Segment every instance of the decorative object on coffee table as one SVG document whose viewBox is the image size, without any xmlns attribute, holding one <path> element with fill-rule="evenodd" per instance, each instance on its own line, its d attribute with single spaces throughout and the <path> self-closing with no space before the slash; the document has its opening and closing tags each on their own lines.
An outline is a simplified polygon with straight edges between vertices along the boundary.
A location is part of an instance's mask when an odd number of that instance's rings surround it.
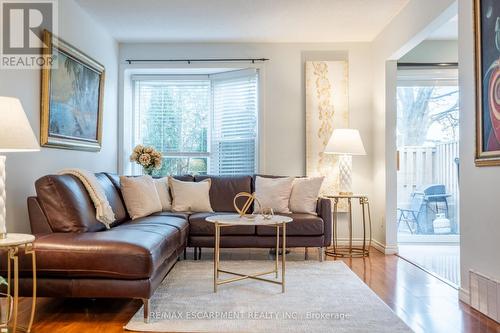
<svg viewBox="0 0 500 333">
<path fill-rule="evenodd" d="M 39 145 L 34 134 L 20 102 L 17 98 L 7 97 L 0 97 L 0 113 L 2 116 L 0 123 L 0 153 L 13 152 L 22 152 L 39 151 Z M 6 234 L 6 170 L 5 168 L 6 156 L 0 155 L 0 239 L 5 238 Z"/>
<path fill-rule="evenodd" d="M 235 214 L 229 215 L 218 215 L 207 217 L 206 221 L 214 224 L 215 230 L 214 259 L 214 292 L 217 292 L 218 285 L 239 281 L 245 279 L 253 279 L 280 285 L 282 286 L 282 294 L 285 290 L 286 250 L 286 224 L 294 220 L 286 216 L 275 215 L 270 219 L 266 219 L 261 215 L 256 215 L 254 219 L 250 220 Z M 280 227 L 282 232 L 282 238 L 281 242 L 282 250 L 281 275 L 281 280 L 275 280 L 262 277 L 262 276 L 274 273 L 276 279 L 278 279 L 279 274 L 278 270 L 279 262 L 279 256 L 275 255 L 275 264 L 273 270 L 251 274 L 247 274 L 225 270 L 220 268 L 220 229 L 224 227 L 240 226 L 243 225 L 267 226 L 276 228 L 276 253 L 278 253 L 280 242 Z M 237 277 L 223 279 L 219 279 L 219 273 L 234 275 Z"/>
<path fill-rule="evenodd" d="M 7 304 L 7 314 L 12 314 L 10 319 L 9 317 L 6 323 L 2 321 L 0 325 L 2 332 L 10 326 L 11 330 L 8 332 L 17 332 L 18 328 L 28 333 L 31 331 L 35 313 L 36 301 L 36 288 L 37 284 L 36 273 L 36 261 L 35 250 L 33 244 L 35 240 L 35 236 L 27 234 L 9 233 L 6 238 L 0 240 L 0 249 L 7 251 L 8 258 L 7 273 L 6 279 L 7 281 L 7 295 L 13 294 L 12 309 L 9 301 Z M 28 325 L 25 329 L 18 326 L 19 296 L 19 258 L 18 256 L 20 251 L 24 251 L 25 255 L 31 255 L 32 269 L 32 279 L 33 283 L 32 288 L 32 299 L 31 310 Z"/>
<path fill-rule="evenodd" d="M 261 213 L 264 219 L 266 220 L 270 220 L 274 216 L 274 212 L 273 208 L 268 208 L 266 207 L 261 209 Z"/>
<path fill-rule="evenodd" d="M 352 195 L 352 155 L 366 155 L 366 153 L 358 130 L 354 129 L 335 129 L 332 134 L 324 152 L 326 154 L 331 154 L 340 155 L 339 164 L 339 194 L 344 195 Z"/>
<path fill-rule="evenodd" d="M 256 203 L 259 207 L 261 206 L 259 201 L 256 197 L 255 193 L 252 194 L 247 192 L 240 192 L 234 197 L 233 201 L 233 205 L 236 211 L 239 215 L 241 217 L 250 216 L 254 216 L 251 214 L 247 214 L 249 209 L 251 208 L 252 204 Z M 240 198 L 247 198 L 247 199 L 244 204 L 240 209 L 236 200 Z"/>
<path fill-rule="evenodd" d="M 325 251 L 326 255 L 337 257 L 364 257 L 369 256 L 369 251 L 371 246 L 372 232 L 370 209 L 369 201 L 367 195 L 334 195 L 326 197 L 333 199 L 334 203 L 332 225 L 332 246 Z M 349 229 L 348 245 L 339 245 L 337 228 L 338 222 L 338 205 L 340 200 L 347 200 L 348 206 L 348 231 Z M 359 199 L 359 203 L 361 206 L 362 211 L 363 241 L 361 246 L 353 246 L 353 233 L 352 200 L 354 199 Z M 366 219 L 368 219 L 368 224 L 366 220 Z"/>
<path fill-rule="evenodd" d="M 132 154 L 130 156 L 130 161 L 135 163 L 139 165 L 143 168 L 143 172 L 144 174 L 152 176 L 154 171 L 160 169 L 162 165 L 162 154 L 153 147 L 149 146 L 137 145 L 133 150 Z"/>
</svg>

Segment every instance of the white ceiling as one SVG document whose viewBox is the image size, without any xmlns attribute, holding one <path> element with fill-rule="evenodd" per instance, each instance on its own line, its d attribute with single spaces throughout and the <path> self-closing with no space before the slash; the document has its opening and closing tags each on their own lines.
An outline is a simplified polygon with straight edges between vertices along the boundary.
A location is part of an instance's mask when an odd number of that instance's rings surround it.
<svg viewBox="0 0 500 333">
<path fill-rule="evenodd" d="M 457 15 L 432 33 L 430 35 L 427 39 L 432 40 L 458 40 L 458 15 Z"/>
<path fill-rule="evenodd" d="M 409 0 L 231 0 L 77 0 L 81 7 L 85 10 L 109 31 L 119 42 L 148 41 L 187 42 L 331 42 L 372 41 L 384 27 L 406 4 Z"/>
</svg>

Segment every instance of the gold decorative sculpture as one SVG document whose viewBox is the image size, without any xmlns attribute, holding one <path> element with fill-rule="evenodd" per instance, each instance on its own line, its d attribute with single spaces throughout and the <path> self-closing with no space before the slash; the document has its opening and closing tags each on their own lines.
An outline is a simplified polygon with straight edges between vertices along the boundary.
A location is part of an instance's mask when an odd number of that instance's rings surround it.
<svg viewBox="0 0 500 333">
<path fill-rule="evenodd" d="M 233 202 L 234 207 L 238 214 L 242 217 L 246 216 L 248 211 L 254 202 L 260 207 L 260 204 L 254 192 L 253 194 L 246 192 L 240 192 L 234 197 Z M 246 197 L 247 199 L 244 204 L 241 208 L 237 205 L 237 199 L 241 197 Z"/>
</svg>

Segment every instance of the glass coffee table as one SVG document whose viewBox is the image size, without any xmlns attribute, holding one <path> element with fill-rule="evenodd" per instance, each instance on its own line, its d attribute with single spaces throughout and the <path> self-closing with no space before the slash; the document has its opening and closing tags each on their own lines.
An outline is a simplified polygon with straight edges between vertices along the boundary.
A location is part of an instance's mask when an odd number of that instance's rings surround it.
<svg viewBox="0 0 500 333">
<path fill-rule="evenodd" d="M 274 215 L 267 220 L 261 215 L 250 215 L 241 217 L 237 214 L 229 215 L 215 215 L 206 218 L 206 221 L 214 224 L 215 232 L 214 257 L 214 292 L 217 292 L 217 286 L 246 279 L 251 279 L 281 285 L 283 294 L 285 290 L 286 250 L 286 224 L 294 220 L 290 217 L 278 215 Z M 220 232 L 221 228 L 232 227 L 242 225 L 265 226 L 276 228 L 276 256 L 273 270 L 251 274 L 246 274 L 225 270 L 220 268 Z M 280 227 L 282 230 L 282 242 L 281 279 L 278 281 L 279 254 Z M 219 273 L 224 273 L 236 276 L 232 278 L 219 279 Z M 275 280 L 263 277 L 264 275 L 275 273 Z"/>
</svg>

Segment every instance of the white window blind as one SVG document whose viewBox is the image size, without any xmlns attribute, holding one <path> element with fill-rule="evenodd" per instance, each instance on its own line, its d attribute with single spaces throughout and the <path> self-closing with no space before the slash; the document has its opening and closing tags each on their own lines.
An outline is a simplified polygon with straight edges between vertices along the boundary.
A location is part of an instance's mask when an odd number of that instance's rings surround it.
<svg viewBox="0 0 500 333">
<path fill-rule="evenodd" d="M 237 76 L 216 79 L 212 80 L 213 100 L 213 120 L 211 146 L 211 157 L 210 170 L 211 174 L 227 175 L 250 174 L 255 173 L 256 165 L 257 121 L 258 99 L 258 78 L 256 72 L 252 72 Z"/>
</svg>

